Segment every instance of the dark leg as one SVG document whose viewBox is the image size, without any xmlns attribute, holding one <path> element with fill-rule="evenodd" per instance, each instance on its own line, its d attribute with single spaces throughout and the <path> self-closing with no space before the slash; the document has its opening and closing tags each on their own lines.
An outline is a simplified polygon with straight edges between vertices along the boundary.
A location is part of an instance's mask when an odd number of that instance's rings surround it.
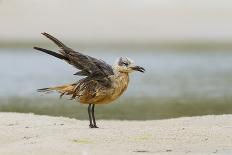
<svg viewBox="0 0 232 155">
<path fill-rule="evenodd" d="M 94 103 L 92 106 L 92 112 L 93 124 L 94 128 L 98 128 L 96 124 L 94 111 L 95 105 Z"/>
<path fill-rule="evenodd" d="M 92 128 L 95 126 L 92 124 L 91 109 L 91 104 L 89 104 L 88 109 L 89 120 L 90 122 L 89 127 Z"/>
</svg>

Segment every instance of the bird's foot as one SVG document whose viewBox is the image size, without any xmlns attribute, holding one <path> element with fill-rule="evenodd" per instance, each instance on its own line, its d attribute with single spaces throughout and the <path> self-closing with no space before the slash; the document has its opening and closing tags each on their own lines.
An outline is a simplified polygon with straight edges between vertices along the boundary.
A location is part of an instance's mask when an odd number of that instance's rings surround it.
<svg viewBox="0 0 232 155">
<path fill-rule="evenodd" d="M 99 128 L 95 123 L 94 128 Z"/>
<path fill-rule="evenodd" d="M 97 126 L 97 125 L 90 124 L 89 127 L 90 128 L 100 128 L 98 127 Z"/>
<path fill-rule="evenodd" d="M 91 124 L 90 123 L 89 128 L 94 128 L 94 126 L 95 125 Z"/>
</svg>

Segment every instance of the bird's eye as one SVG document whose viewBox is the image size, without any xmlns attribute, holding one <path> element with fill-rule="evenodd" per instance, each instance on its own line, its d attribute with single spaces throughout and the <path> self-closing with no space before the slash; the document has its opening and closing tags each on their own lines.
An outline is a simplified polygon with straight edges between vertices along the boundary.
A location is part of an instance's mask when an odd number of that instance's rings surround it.
<svg viewBox="0 0 232 155">
<path fill-rule="evenodd" d="M 128 63 L 124 62 L 123 63 L 124 66 L 128 66 Z"/>
</svg>

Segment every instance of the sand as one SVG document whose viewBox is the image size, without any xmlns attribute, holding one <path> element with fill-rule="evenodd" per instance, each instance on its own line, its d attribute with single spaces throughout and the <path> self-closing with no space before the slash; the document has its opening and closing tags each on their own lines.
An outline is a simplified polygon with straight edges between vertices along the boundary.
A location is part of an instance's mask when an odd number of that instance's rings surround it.
<svg viewBox="0 0 232 155">
<path fill-rule="evenodd" d="M 42 116 L 30 114 L 8 113 L 0 113 L 0 154 L 8 155 L 49 154 L 61 155 L 65 154 L 72 155 L 89 155 L 93 154 L 102 155 L 109 155 L 113 154 L 117 155 L 122 154 L 163 154 L 173 155 L 190 154 L 200 154 L 204 155 L 211 154 L 232 154 L 232 115 L 207 116 L 197 117 L 189 117 L 164 120 L 142 121 L 110 121 L 102 120 L 98 121 L 99 129 L 88 129 L 88 121 L 82 121 L 74 119 L 59 117 Z"/>
</svg>

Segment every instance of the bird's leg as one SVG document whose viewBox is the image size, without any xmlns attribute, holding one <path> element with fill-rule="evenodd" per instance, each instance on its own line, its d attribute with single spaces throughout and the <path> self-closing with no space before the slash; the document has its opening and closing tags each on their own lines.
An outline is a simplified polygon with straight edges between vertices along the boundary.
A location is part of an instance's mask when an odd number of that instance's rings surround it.
<svg viewBox="0 0 232 155">
<path fill-rule="evenodd" d="M 88 109 L 89 120 L 90 122 L 89 127 L 92 128 L 95 126 L 92 124 L 91 109 L 91 104 L 89 104 Z"/>
<path fill-rule="evenodd" d="M 93 122 L 93 126 L 94 128 L 98 128 L 96 124 L 94 111 L 95 105 L 94 103 L 92 106 L 92 114 Z"/>
</svg>

